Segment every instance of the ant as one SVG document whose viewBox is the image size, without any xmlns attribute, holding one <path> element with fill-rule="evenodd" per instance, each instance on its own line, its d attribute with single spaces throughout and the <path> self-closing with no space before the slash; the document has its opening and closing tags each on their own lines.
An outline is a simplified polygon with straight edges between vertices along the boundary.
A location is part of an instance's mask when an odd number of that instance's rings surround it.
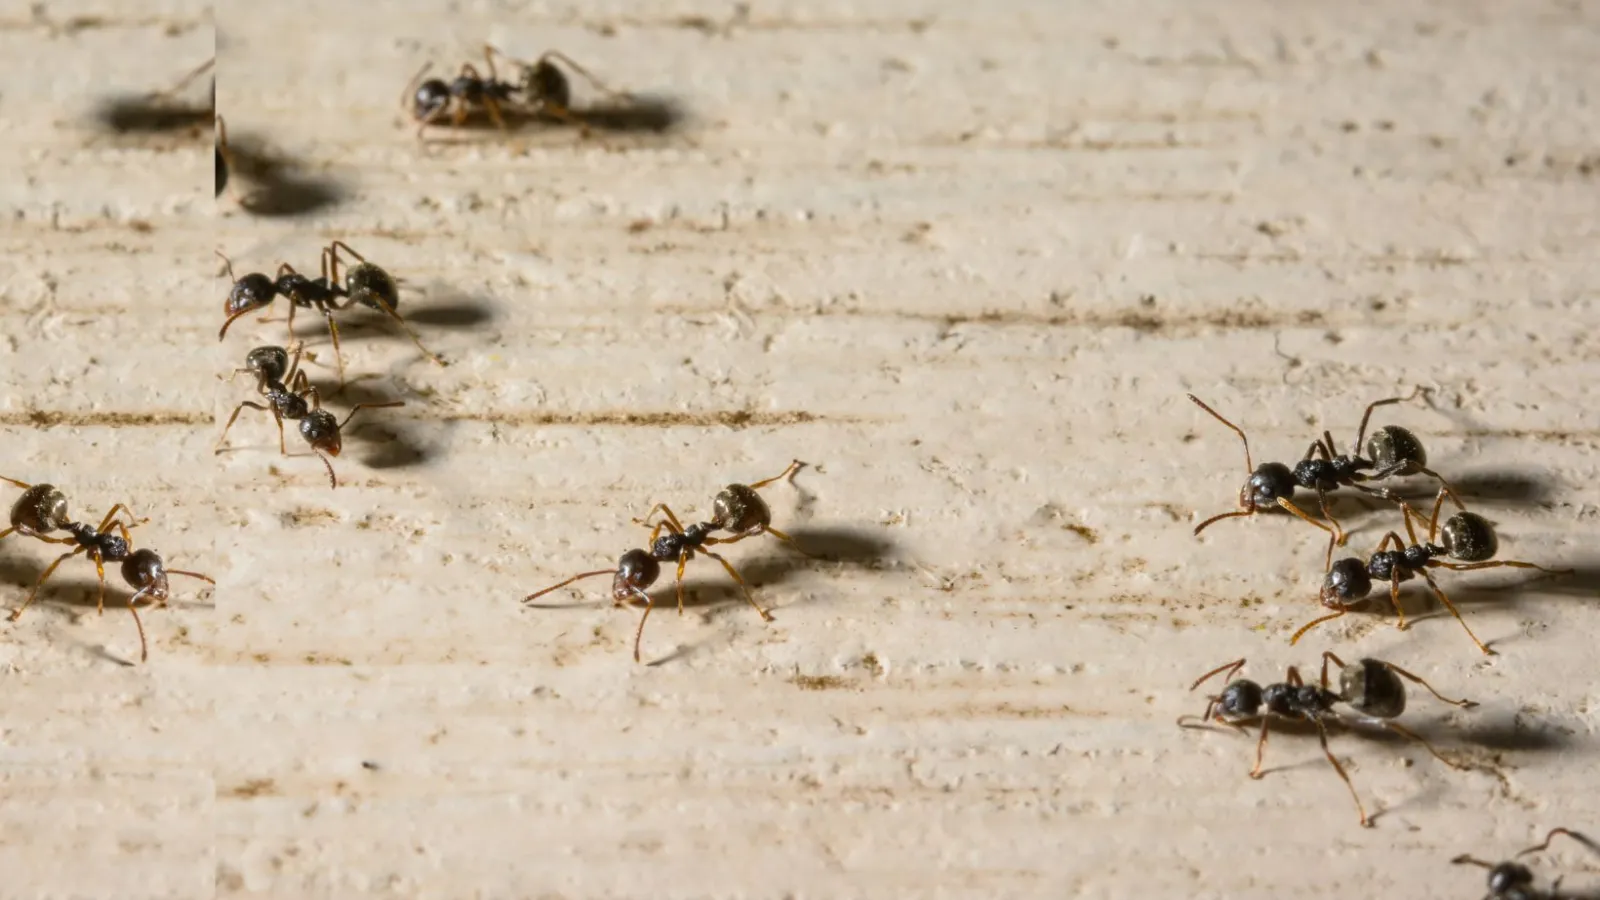
<svg viewBox="0 0 1600 900">
<path fill-rule="evenodd" d="M 740 587 L 746 599 L 765 621 L 772 621 L 772 615 L 756 602 L 743 578 L 727 559 L 709 549 L 707 545 L 733 542 L 709 536 L 715 526 L 709 523 L 698 523 L 682 529 L 674 516 L 670 521 L 657 524 L 652 532 L 649 550 L 633 549 L 622 554 L 616 568 L 585 572 L 529 595 L 522 602 L 527 604 L 544 595 L 586 578 L 609 574 L 613 575 L 612 596 L 615 606 L 643 599 L 645 608 L 637 627 L 633 653 L 636 664 L 641 659 L 640 646 L 645 623 L 656 601 L 646 592 L 661 576 L 661 563 L 677 561 L 677 596 L 680 614 L 683 610 L 683 575 L 686 564 L 698 552 L 717 560 Z M 664 526 L 670 533 L 659 535 Z"/>
<path fill-rule="evenodd" d="M 298 420 L 300 433 L 326 467 L 333 489 L 339 484 L 328 456 L 338 456 L 342 449 L 342 430 L 357 412 L 365 408 L 388 408 L 404 406 L 404 401 L 356 404 L 342 422 L 321 407 L 320 395 L 299 365 L 304 344 L 296 344 L 292 354 L 284 348 L 275 346 L 257 347 L 247 354 L 245 367 L 234 371 L 233 376 L 245 371 L 256 376 L 258 393 L 268 401 L 268 406 L 245 400 L 236 406 L 214 450 L 218 454 L 224 452 L 226 435 L 245 407 L 272 413 L 279 431 L 281 453 L 287 457 L 283 425 L 285 419 Z"/>
<path fill-rule="evenodd" d="M 1239 492 L 1238 509 L 1205 519 L 1193 530 L 1196 535 L 1213 523 L 1226 518 L 1252 516 L 1275 505 L 1333 535 L 1340 546 L 1346 544 L 1347 534 L 1328 509 L 1327 493 L 1343 485 L 1398 503 L 1402 498 L 1386 488 L 1368 486 L 1365 482 L 1418 473 L 1426 474 L 1445 484 L 1444 478 L 1426 467 L 1427 457 L 1421 441 L 1410 431 L 1393 425 L 1381 427 L 1365 442 L 1367 457 L 1359 455 L 1373 409 L 1411 399 L 1422 391 L 1420 387 L 1408 397 L 1395 397 L 1373 402 L 1366 409 L 1350 454 L 1339 454 L 1329 431 L 1313 442 L 1293 469 L 1282 463 L 1270 462 L 1254 467 L 1245 432 L 1192 394 L 1187 395 L 1191 401 L 1239 435 L 1244 445 L 1249 478 Z M 1315 519 L 1291 500 L 1297 487 L 1315 491 L 1325 524 Z"/>
<path fill-rule="evenodd" d="M 129 530 L 149 520 L 135 519 L 131 509 L 123 503 L 115 504 L 95 529 L 84 523 L 67 521 L 66 499 L 60 491 L 48 485 L 30 486 L 13 511 L 13 523 L 18 521 L 17 511 L 26 501 L 32 504 L 23 522 L 14 526 L 17 531 L 55 543 L 77 544 L 75 548 L 61 555 L 46 568 L 23 604 L 10 613 L 9 620 L 15 622 L 34 601 L 40 589 L 61 563 L 79 554 L 86 554 L 95 564 L 99 581 L 98 612 L 103 615 L 105 600 L 105 564 L 120 562 L 123 580 L 136 591 L 126 602 L 136 624 L 141 644 L 141 662 L 148 660 L 148 644 L 136 606 L 144 598 L 163 606 L 170 595 L 168 575 L 184 575 L 215 584 L 213 579 L 203 574 L 166 568 L 159 554 L 149 549 L 132 550 Z M 51 538 L 36 531 L 65 530 L 71 538 Z M 125 522 L 117 515 L 125 512 L 130 521 Z M 13 485 L 23 483 L 7 478 Z"/>
<path fill-rule="evenodd" d="M 389 273 L 368 261 L 342 241 L 335 240 L 321 253 L 321 276 L 315 279 L 303 276 L 286 263 L 279 266 L 276 279 L 261 273 L 251 273 L 236 279 L 229 258 L 219 251 L 214 251 L 225 261 L 228 277 L 234 282 L 224 305 L 226 319 L 219 332 L 220 341 L 234 321 L 245 315 L 268 306 L 280 295 L 290 302 L 288 328 L 292 340 L 294 315 L 297 308 L 312 308 L 324 316 L 333 342 L 341 387 L 344 383 L 344 370 L 337 326 L 331 313 L 359 304 L 386 314 L 398 322 L 425 355 L 441 367 L 447 364 L 427 349 L 397 311 L 399 285 Z M 343 286 L 339 284 L 339 253 L 342 249 L 359 263 L 345 271 Z"/>
<path fill-rule="evenodd" d="M 1533 873 L 1525 866 L 1513 860 L 1493 864 L 1463 853 L 1450 861 L 1454 864 L 1470 864 L 1488 870 L 1488 893 L 1483 900 L 1558 900 L 1562 878 L 1558 877 L 1552 884 L 1549 892 L 1541 892 L 1533 887 Z M 1565 835 L 1600 856 L 1600 846 L 1582 834 L 1565 828 L 1555 828 L 1548 833 L 1543 842 L 1516 854 L 1516 859 L 1531 853 L 1546 851 L 1554 837 Z"/>
<path fill-rule="evenodd" d="M 712 519 L 706 523 L 710 530 L 721 530 L 733 533 L 733 537 L 717 539 L 716 543 L 730 544 L 765 533 L 784 541 L 798 552 L 804 553 L 791 536 L 771 526 L 772 514 L 770 508 L 758 492 L 761 487 L 782 480 L 793 481 L 793 476 L 808 464 L 794 459 L 785 470 L 777 475 L 749 484 L 729 484 L 714 497 L 712 508 Z M 670 527 L 680 532 L 686 531 L 666 503 L 658 503 L 642 518 L 633 519 L 635 523 L 650 526 L 649 521 L 656 511 L 661 511 Z M 652 543 L 662 526 L 657 524 L 652 535 Z"/>
<path fill-rule="evenodd" d="M 1406 698 L 1403 678 L 1423 686 L 1440 701 L 1465 709 L 1476 707 L 1475 701 L 1447 699 L 1420 677 L 1385 661 L 1365 658 L 1350 666 L 1331 652 L 1323 652 L 1319 685 L 1305 685 L 1296 667 L 1288 667 L 1285 681 L 1264 686 L 1247 679 L 1229 680 L 1221 694 L 1211 696 L 1200 722 L 1216 721 L 1243 732 L 1242 722 L 1261 720 L 1255 765 L 1249 774 L 1254 780 L 1264 777 L 1261 767 L 1271 720 L 1308 722 L 1316 727 L 1325 757 L 1343 780 L 1357 806 L 1362 827 L 1372 824 L 1342 764 L 1334 757 L 1328 745 L 1327 724 L 1359 724 L 1384 728 L 1422 744 L 1434 757 L 1455 769 L 1466 768 L 1441 755 L 1426 739 L 1394 721 L 1405 710 Z M 1243 658 L 1211 670 L 1193 683 L 1191 691 L 1219 673 L 1230 679 L 1246 664 Z M 1328 667 L 1330 661 L 1340 668 L 1340 690 L 1330 690 Z M 1350 706 L 1357 715 L 1346 714 L 1333 709 L 1339 702 Z M 1190 715 L 1178 719 L 1180 727 L 1199 727 L 1187 724 Z"/>
<path fill-rule="evenodd" d="M 578 121 L 571 108 L 571 83 L 554 61 L 559 61 L 580 74 L 599 90 L 613 96 L 624 96 L 606 87 L 587 70 L 567 56 L 555 51 L 547 51 L 532 64 L 513 58 L 489 44 L 484 44 L 484 57 L 489 73 L 487 78 L 482 77 L 471 63 L 463 64 L 456 79 L 449 82 L 439 79 L 421 80 L 433 63 L 427 63 L 411 79 L 401 97 L 401 106 L 408 106 L 413 119 L 419 122 L 418 135 L 420 140 L 426 128 L 448 113 L 453 127 L 460 127 L 472 109 L 482 106 L 498 128 L 508 127 L 500 107 L 518 102 L 517 94 L 522 94 L 521 103 L 534 112 L 570 122 Z M 496 56 L 518 69 L 518 81 L 501 81 L 495 63 Z"/>
<path fill-rule="evenodd" d="M 1422 577 L 1439 600 L 1461 624 L 1484 655 L 1496 653 L 1476 637 L 1455 606 L 1427 570 L 1434 567 L 1461 571 L 1500 567 L 1534 569 L 1550 574 L 1573 574 L 1573 569 L 1551 569 L 1528 562 L 1512 560 L 1491 560 L 1499 546 L 1493 528 L 1482 516 L 1465 510 L 1452 489 L 1442 486 L 1436 497 L 1431 517 L 1427 519 L 1427 541 L 1419 541 L 1411 519 L 1424 520 L 1409 504 L 1401 503 L 1409 544 L 1393 531 L 1386 534 L 1366 562 L 1354 557 L 1331 561 L 1333 544 L 1330 538 L 1325 579 L 1320 591 L 1320 603 L 1335 611 L 1309 622 L 1294 633 L 1291 644 L 1319 624 L 1340 617 L 1362 604 L 1376 582 L 1389 582 L 1391 604 L 1397 614 L 1397 627 L 1406 628 L 1405 615 L 1399 604 L 1399 585 L 1415 576 Z M 1443 501 L 1447 494 L 1460 510 L 1440 527 L 1439 518 Z"/>
</svg>

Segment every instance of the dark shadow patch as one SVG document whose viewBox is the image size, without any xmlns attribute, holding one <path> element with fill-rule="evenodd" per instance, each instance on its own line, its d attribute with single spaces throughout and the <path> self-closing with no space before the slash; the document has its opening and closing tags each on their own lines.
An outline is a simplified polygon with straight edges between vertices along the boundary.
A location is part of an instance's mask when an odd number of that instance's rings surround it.
<svg viewBox="0 0 1600 900">
<path fill-rule="evenodd" d="M 662 134 L 678 129 L 687 119 L 687 110 L 680 101 L 670 95 L 630 95 L 627 99 L 595 104 L 572 112 L 580 126 L 611 133 L 641 133 Z M 548 121 L 558 121 L 548 117 L 544 117 Z"/>
<path fill-rule="evenodd" d="M 246 212 L 266 218 L 302 216 L 331 207 L 347 198 L 348 192 L 339 182 L 324 176 L 305 173 L 296 159 L 268 149 L 265 142 L 255 134 L 230 126 L 225 157 L 229 172 L 229 183 L 240 196 L 239 204 Z"/>
<path fill-rule="evenodd" d="M 430 286 L 424 293 L 426 299 L 402 313 L 408 321 L 417 325 L 453 329 L 465 329 L 487 324 L 495 319 L 495 309 L 486 298 L 470 294 L 445 286 Z M 388 318 L 376 313 L 372 313 L 375 318 Z"/>
<path fill-rule="evenodd" d="M 100 127 L 120 135 L 160 135 L 184 132 L 198 140 L 213 130 L 215 110 L 211 104 L 186 104 L 148 95 L 115 95 L 102 99 L 97 103 L 91 116 Z"/>
</svg>

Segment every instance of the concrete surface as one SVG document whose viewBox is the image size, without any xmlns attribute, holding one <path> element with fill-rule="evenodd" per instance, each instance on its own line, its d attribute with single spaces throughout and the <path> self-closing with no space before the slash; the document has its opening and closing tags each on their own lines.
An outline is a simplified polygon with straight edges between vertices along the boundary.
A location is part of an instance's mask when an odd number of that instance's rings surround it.
<svg viewBox="0 0 1600 900">
<path fill-rule="evenodd" d="M 2 7 L 0 350 L 6 476 L 61 485 L 84 519 L 122 500 L 150 519 L 134 539 L 219 580 L 215 591 L 175 580 L 172 607 L 147 611 L 148 664 L 121 609 L 94 616 L 92 567 L 75 560 L 19 622 L 1 629 L 0 895 L 20 897 L 1479 897 L 1483 873 L 1447 863 L 1458 852 L 1503 858 L 1558 824 L 1598 831 L 1595 557 L 1600 173 L 1600 6 L 1588 2 L 1468 3 L 749 3 L 230 3 L 218 11 L 219 105 L 241 154 L 280 159 L 276 178 L 206 198 L 209 126 L 116 134 L 95 117 L 103 98 L 166 86 L 213 52 L 211 8 L 190 0 L 52 2 Z M 1437 609 L 1401 633 L 1382 614 L 1351 615 L 1291 649 L 1287 635 L 1316 611 L 1324 544 L 1313 529 L 1278 516 L 1222 523 L 1196 540 L 1193 523 L 1232 506 L 1244 469 L 1237 439 L 1184 400 L 1193 390 L 1250 430 L 1258 460 L 1295 459 L 1324 426 L 1346 443 L 1365 403 L 1420 384 L 1433 393 L 1378 418 L 1408 426 L 1500 530 L 1504 556 L 1579 567 L 1565 582 L 1490 572 L 1440 576 L 1497 656 L 1484 658 Z M 401 308 L 450 367 L 438 369 L 373 314 L 346 317 L 346 365 L 362 379 L 328 405 L 404 398 L 351 428 L 334 491 L 314 457 L 279 458 L 266 418 L 241 418 L 225 456 L 211 450 L 246 382 L 221 380 L 252 345 L 283 342 L 284 323 L 241 320 L 221 343 L 220 248 L 243 270 L 316 269 L 318 248 L 337 237 L 407 279 Z M 1253 739 L 1174 726 L 1203 705 L 1190 680 L 1241 655 L 1263 681 L 1326 650 L 1386 658 L 1483 705 L 1466 713 L 1415 699 L 1405 720 L 1472 767 L 1452 772 L 1407 743 L 1340 734 L 1333 745 L 1378 821 L 1365 830 L 1310 733 L 1277 734 L 1263 781 L 1249 780 Z M 395 103 L 417 66 L 477 60 L 484 39 L 524 57 L 559 48 L 620 88 L 677 98 L 690 117 L 668 134 L 446 128 L 421 145 Z M 811 562 L 764 538 L 727 550 L 776 617 L 763 625 L 709 560 L 690 565 L 688 615 L 657 610 L 638 666 L 628 656 L 637 613 L 612 607 L 596 580 L 525 610 L 522 596 L 644 542 L 631 519 L 661 500 L 700 518 L 722 484 L 774 475 L 793 457 L 813 466 L 766 491 L 778 524 L 827 560 Z M 0 543 L 6 606 L 19 604 L 53 549 L 15 536 Z M 1344 501 L 1357 552 L 1397 522 L 1391 510 Z M 1600 884 L 1600 864 L 1567 850 L 1538 864 L 1575 887 Z M 331 381 L 327 339 L 302 315 L 317 382 Z"/>
</svg>

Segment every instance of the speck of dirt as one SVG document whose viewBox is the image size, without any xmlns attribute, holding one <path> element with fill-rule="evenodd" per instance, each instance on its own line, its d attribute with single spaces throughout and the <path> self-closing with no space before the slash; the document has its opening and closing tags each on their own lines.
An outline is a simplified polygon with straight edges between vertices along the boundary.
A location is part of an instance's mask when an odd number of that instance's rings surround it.
<svg viewBox="0 0 1600 900">
<path fill-rule="evenodd" d="M 789 680 L 802 690 L 817 691 L 842 688 L 848 686 L 848 680 L 838 676 L 812 676 L 796 674 Z"/>
<path fill-rule="evenodd" d="M 277 787 L 273 779 L 267 778 L 251 779 L 224 792 L 226 796 L 249 798 L 277 793 Z"/>
</svg>

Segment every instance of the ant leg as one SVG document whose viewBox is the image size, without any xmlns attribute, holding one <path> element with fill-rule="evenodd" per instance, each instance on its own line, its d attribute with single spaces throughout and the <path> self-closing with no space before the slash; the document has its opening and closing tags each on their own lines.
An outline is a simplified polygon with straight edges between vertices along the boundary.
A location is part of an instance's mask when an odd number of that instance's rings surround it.
<svg viewBox="0 0 1600 900">
<path fill-rule="evenodd" d="M 104 607 L 105 580 L 103 559 L 97 551 L 96 553 L 90 553 L 90 557 L 94 562 L 97 570 L 98 586 L 97 614 L 103 615 Z"/>
<path fill-rule="evenodd" d="M 1264 758 L 1264 750 L 1268 740 L 1270 719 L 1263 715 L 1257 747 L 1255 764 L 1248 776 L 1259 781 L 1265 775 L 1261 770 Z"/>
<path fill-rule="evenodd" d="M 1190 691 L 1197 689 L 1201 684 L 1220 673 L 1227 672 L 1227 678 L 1231 679 L 1233 675 L 1245 665 L 1247 659 L 1241 658 L 1230 663 L 1222 665 L 1199 677 L 1191 686 Z"/>
<path fill-rule="evenodd" d="M 740 587 L 747 600 L 758 613 L 764 621 L 773 621 L 772 615 L 755 601 L 747 584 L 731 563 L 719 554 L 702 547 L 700 552 L 717 560 Z"/>
<path fill-rule="evenodd" d="M 1303 686 L 1303 681 L 1297 667 L 1293 666 L 1289 666 L 1286 673 L 1286 683 L 1291 686 L 1298 687 Z"/>
<path fill-rule="evenodd" d="M 604 93 L 622 100 L 631 96 L 625 92 L 619 92 L 608 87 L 593 74 L 569 57 L 557 51 L 548 51 L 539 58 L 538 63 L 553 59 L 563 63 L 584 77 L 594 87 Z"/>
<path fill-rule="evenodd" d="M 435 107 L 419 119 L 419 126 L 417 132 L 417 138 L 419 141 L 423 140 L 425 129 L 431 124 L 437 121 L 445 112 L 449 105 Z"/>
<path fill-rule="evenodd" d="M 405 401 L 392 401 L 380 403 L 360 403 L 353 406 L 350 412 L 339 425 L 341 431 L 358 411 L 367 408 L 381 408 L 400 407 L 405 405 Z"/>
<path fill-rule="evenodd" d="M 1307 623 L 1299 628 L 1292 636 L 1290 642 L 1291 646 L 1297 643 L 1302 636 L 1316 626 L 1325 622 L 1344 616 L 1349 612 L 1349 608 L 1341 608 L 1336 612 L 1322 616 Z"/>
<path fill-rule="evenodd" d="M 640 648 L 645 623 L 654 604 L 653 598 L 647 593 L 637 588 L 631 588 L 634 594 L 643 598 L 646 604 L 637 627 L 634 648 L 634 661 L 638 664 L 641 660 Z"/>
<path fill-rule="evenodd" d="M 1330 531 L 1339 546 L 1344 546 L 1348 539 L 1348 534 L 1333 515 L 1328 507 L 1326 491 L 1319 488 L 1316 492 L 1320 510 L 1331 527 Z M 1280 498 L 1280 503 L 1286 502 L 1286 498 Z"/>
<path fill-rule="evenodd" d="M 252 307 L 237 311 L 228 317 L 219 331 L 219 341 L 223 339 L 226 332 L 233 322 L 242 317 L 248 315 L 262 307 Z"/>
<path fill-rule="evenodd" d="M 797 542 L 789 535 L 770 526 L 766 526 L 761 528 L 743 533 L 731 538 L 708 538 L 706 543 L 715 544 L 729 544 L 738 542 L 746 538 L 762 534 L 768 534 L 787 543 L 795 552 L 812 559 L 819 558 L 800 548 Z"/>
<path fill-rule="evenodd" d="M 746 485 L 753 489 L 758 489 L 780 480 L 788 480 L 792 483 L 793 475 L 809 464 L 797 459 L 792 461 L 786 469 L 778 475 Z"/>
<path fill-rule="evenodd" d="M 1473 708 L 1477 706 L 1476 702 L 1464 699 L 1460 700 L 1453 700 L 1443 696 L 1424 679 L 1391 663 L 1383 662 L 1383 666 L 1390 671 L 1423 687 L 1439 700 L 1445 703 L 1467 709 Z M 1343 662 L 1337 663 L 1342 667 Z M 1324 654 L 1329 657 L 1332 654 Z"/>
<path fill-rule="evenodd" d="M 1456 857 L 1451 860 L 1451 864 L 1471 864 L 1486 869 L 1494 869 L 1494 864 L 1476 858 L 1468 854 L 1463 854 Z"/>
<path fill-rule="evenodd" d="M 1320 678 L 1320 686 L 1325 690 L 1329 689 L 1328 670 L 1328 663 L 1331 661 L 1341 669 L 1345 668 L 1345 662 L 1331 651 L 1324 651 L 1322 658 Z"/>
<path fill-rule="evenodd" d="M 1496 655 L 1496 651 L 1494 651 L 1477 638 L 1465 621 L 1455 606 L 1426 569 L 1421 569 L 1419 572 L 1437 597 L 1446 607 L 1462 626 L 1472 640 L 1485 655 Z"/>
<path fill-rule="evenodd" d="M 1207 412 L 1227 427 L 1234 431 L 1241 438 L 1246 456 L 1246 469 L 1247 473 L 1253 474 L 1254 468 L 1246 435 L 1240 428 L 1222 416 L 1213 409 L 1192 394 L 1185 395 L 1195 404 Z"/>
<path fill-rule="evenodd" d="M 25 601 L 22 606 L 12 611 L 8 617 L 9 621 L 17 621 L 24 610 L 33 603 L 39 590 L 49 577 L 62 562 L 80 553 L 84 552 L 86 548 L 81 546 L 58 557 L 41 575 L 33 590 Z"/>
<path fill-rule="evenodd" d="M 1397 616 L 1397 630 L 1407 630 L 1407 625 L 1404 612 L 1399 600 L 1400 569 L 1394 566 L 1391 570 L 1390 584 L 1391 604 Z"/>
<path fill-rule="evenodd" d="M 1410 397 L 1394 397 L 1373 402 L 1367 406 L 1359 426 L 1357 435 L 1351 456 L 1359 456 L 1362 443 L 1372 412 L 1378 407 L 1397 403 L 1414 398 L 1418 392 L 1414 391 Z"/>
<path fill-rule="evenodd" d="M 1472 563 L 1455 563 L 1437 560 L 1430 560 L 1429 565 L 1460 571 L 1473 570 L 1498 567 L 1507 567 L 1538 570 L 1553 575 L 1567 575 L 1574 574 L 1575 570 L 1570 568 L 1552 569 L 1528 562 L 1512 560 L 1496 560 Z"/>
<path fill-rule="evenodd" d="M 664 513 L 665 522 L 670 523 L 674 533 L 682 533 L 684 529 L 672 510 L 664 503 L 656 503 L 644 517 L 632 519 L 636 524 L 647 525 L 652 524 L 648 521 L 658 512 Z M 656 534 L 652 535 L 652 544 Z"/>
<path fill-rule="evenodd" d="M 679 614 L 682 616 L 684 612 L 684 603 L 683 576 L 687 560 L 690 552 L 686 549 L 679 553 L 678 565 L 676 575 L 676 591 Z"/>
<path fill-rule="evenodd" d="M 148 95 L 149 99 L 155 99 L 169 97 L 179 92 L 195 79 L 214 67 L 216 60 L 215 56 L 186 75 L 170 88 Z"/>
<path fill-rule="evenodd" d="M 525 597 L 522 602 L 526 604 L 544 595 L 567 586 L 577 581 L 596 576 L 617 573 L 613 568 L 603 570 L 597 570 L 581 573 L 556 584 L 540 590 Z"/>
<path fill-rule="evenodd" d="M 382 298 L 372 294 L 372 299 L 380 310 L 391 318 L 404 329 L 424 355 L 443 368 L 446 364 L 444 360 L 429 350 L 421 343 L 420 338 L 407 322 L 399 315 L 395 308 Z"/>
<path fill-rule="evenodd" d="M 1600 845 L 1596 845 L 1594 841 L 1582 834 L 1563 827 L 1551 829 L 1542 843 L 1516 854 L 1517 858 L 1532 853 L 1547 850 L 1554 837 L 1561 836 L 1566 836 L 1574 841 L 1583 845 L 1592 852 L 1600 856 Z"/>
<path fill-rule="evenodd" d="M 139 522 L 148 521 L 148 519 L 140 520 L 126 504 L 119 502 L 113 506 L 102 520 L 96 532 L 105 533 L 112 524 L 116 514 L 119 510 L 127 513 L 129 519 L 134 520 Z"/>
<path fill-rule="evenodd" d="M 486 95 L 483 99 L 484 107 L 493 122 L 500 130 L 505 131 L 508 127 L 499 107 L 498 102 L 492 97 Z"/>
<path fill-rule="evenodd" d="M 263 411 L 275 412 L 273 407 L 265 406 L 249 401 L 244 401 L 236 406 L 213 452 L 219 454 L 225 449 L 223 445 L 226 435 L 233 425 L 242 409 L 247 407 Z M 280 437 L 281 435 L 281 419 L 280 421 Z"/>
<path fill-rule="evenodd" d="M 1319 521 L 1303 510 L 1286 497 L 1277 498 L 1278 505 L 1291 514 L 1333 535 L 1337 543 L 1342 546 L 1346 543 L 1347 538 L 1342 529 L 1327 511 L 1325 494 L 1319 492 L 1324 514 L 1333 523 L 1332 527 Z M 1201 528 L 1212 521 L 1232 515 L 1251 515 L 1254 511 L 1220 515 L 1202 524 Z"/>
<path fill-rule="evenodd" d="M 320 310 L 324 316 L 331 338 L 335 354 L 337 375 L 341 389 L 345 386 L 346 380 L 338 329 L 330 308 L 325 304 L 320 304 Z"/>
<path fill-rule="evenodd" d="M 141 595 L 145 594 L 150 589 L 144 588 L 130 596 L 127 602 L 127 608 L 135 621 L 141 644 L 141 662 L 147 662 L 148 658 L 147 642 L 146 635 L 136 608 L 136 604 Z"/>
<path fill-rule="evenodd" d="M 1385 728 L 1423 745 L 1436 759 L 1450 767 L 1459 770 L 1466 770 L 1468 766 L 1454 761 L 1443 755 L 1427 740 L 1415 732 L 1397 723 L 1383 720 L 1380 724 Z"/>
<path fill-rule="evenodd" d="M 1319 738 L 1325 756 L 1344 782 L 1357 806 L 1362 827 L 1370 827 L 1371 823 L 1366 814 L 1364 807 L 1349 778 L 1344 768 L 1332 754 L 1328 744 L 1326 726 L 1318 719 L 1312 719 L 1318 730 Z"/>
<path fill-rule="evenodd" d="M 4 481 L 25 490 L 34 486 L 31 484 L 4 476 L 0 476 L 0 481 Z"/>
</svg>

